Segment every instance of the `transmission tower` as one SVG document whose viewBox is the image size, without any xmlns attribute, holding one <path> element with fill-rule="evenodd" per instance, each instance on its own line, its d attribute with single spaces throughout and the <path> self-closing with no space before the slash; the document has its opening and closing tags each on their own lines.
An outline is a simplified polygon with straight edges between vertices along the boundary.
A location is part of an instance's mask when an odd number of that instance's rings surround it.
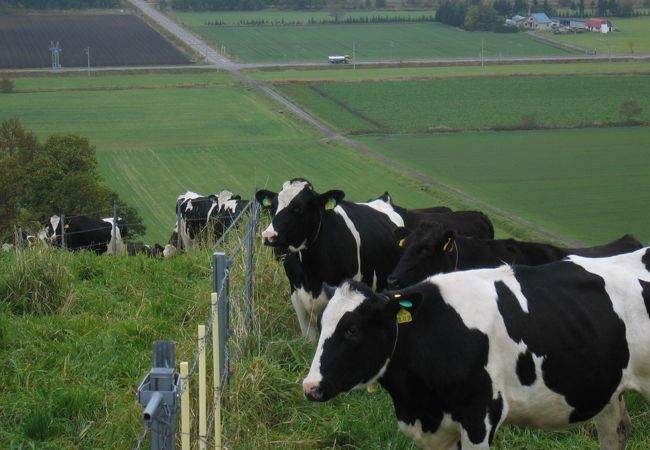
<svg viewBox="0 0 650 450">
<path fill-rule="evenodd" d="M 58 41 L 55 43 L 51 40 L 49 51 L 51 52 L 52 64 L 52 69 L 55 70 L 60 69 L 61 67 L 60 63 L 59 54 L 62 50 L 60 46 Z"/>
</svg>

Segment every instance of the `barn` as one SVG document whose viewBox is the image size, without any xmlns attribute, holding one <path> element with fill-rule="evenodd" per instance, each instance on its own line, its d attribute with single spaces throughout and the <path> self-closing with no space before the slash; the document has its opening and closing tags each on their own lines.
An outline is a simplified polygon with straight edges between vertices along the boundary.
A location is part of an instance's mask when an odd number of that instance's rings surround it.
<svg viewBox="0 0 650 450">
<path fill-rule="evenodd" d="M 544 13 L 532 13 L 523 23 L 523 28 L 527 29 L 539 31 L 548 31 L 553 29 L 557 25 Z"/>
<path fill-rule="evenodd" d="M 586 25 L 588 30 L 594 32 L 599 32 L 604 34 L 612 31 L 613 29 L 611 22 L 609 20 L 597 18 L 592 18 L 587 20 Z"/>
</svg>

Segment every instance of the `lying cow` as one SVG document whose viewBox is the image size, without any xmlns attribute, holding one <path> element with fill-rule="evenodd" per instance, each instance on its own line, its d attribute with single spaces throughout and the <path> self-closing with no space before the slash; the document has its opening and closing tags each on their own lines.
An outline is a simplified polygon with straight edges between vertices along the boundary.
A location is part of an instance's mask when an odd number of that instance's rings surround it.
<svg viewBox="0 0 650 450">
<path fill-rule="evenodd" d="M 395 235 L 403 248 L 403 254 L 387 281 L 390 288 L 402 288 L 423 280 L 427 276 L 461 270 L 497 267 L 504 264 L 539 265 L 558 260 L 572 254 L 589 257 L 604 257 L 633 251 L 644 247 L 639 241 L 629 234 L 605 245 L 585 248 L 563 248 L 544 243 L 526 242 L 509 239 L 494 240 L 488 239 L 478 239 L 459 235 L 453 230 L 432 222 L 421 222 L 413 232 L 403 228 L 396 230 Z"/>
<path fill-rule="evenodd" d="M 391 394 L 400 430 L 425 449 L 448 449 L 459 441 L 462 449 L 488 449 L 500 424 L 507 423 L 546 428 L 566 427 L 594 419 L 602 449 L 623 449 L 630 426 L 622 394 L 633 388 L 650 401 L 650 247 L 630 253 L 604 258 L 586 258 L 577 256 L 540 266 L 508 266 L 435 275 L 405 290 L 376 294 L 358 282 L 346 282 L 334 292 L 327 289 L 329 300 L 322 315 L 320 337 L 309 373 L 302 385 L 308 400 L 323 401 L 356 387 L 364 387 L 377 381 Z"/>
<path fill-rule="evenodd" d="M 162 257 L 164 249 L 161 245 L 157 243 L 152 246 L 146 244 L 132 243 L 126 243 L 126 254 L 129 256 L 135 256 L 141 254 L 150 257 Z"/>
<path fill-rule="evenodd" d="M 217 194 L 205 197 L 190 191 L 177 198 L 177 212 L 180 219 L 176 224 L 169 241 L 164 250 L 164 257 L 172 256 L 178 249 L 180 243 L 180 249 L 188 249 L 193 248 L 200 234 L 211 227 L 213 240 L 218 240 L 248 204 L 248 200 L 242 200 L 240 196 L 236 195 L 229 191 L 224 190 Z"/>
<path fill-rule="evenodd" d="M 119 218 L 113 234 L 113 218 L 98 219 L 82 215 L 70 216 L 65 216 L 65 224 L 61 224 L 61 218 L 57 215 L 52 215 L 46 227 L 38 236 L 47 244 L 55 246 L 62 246 L 65 241 L 65 248 L 72 251 L 85 250 L 91 250 L 98 254 L 112 254 L 114 246 L 117 254 L 123 254 L 126 248 L 123 239 L 127 234 L 127 228 Z"/>
<path fill-rule="evenodd" d="M 291 287 L 291 301 L 297 314 L 302 334 L 313 341 L 317 338 L 316 320 L 326 301 L 326 297 L 322 291 L 322 283 L 337 284 L 347 278 L 365 282 L 374 289 L 384 289 L 386 277 L 399 258 L 400 249 L 392 236 L 396 227 L 405 225 L 402 219 L 386 202 L 376 200 L 367 204 L 344 201 L 344 191 L 334 190 L 319 194 L 307 180 L 297 178 L 285 182 L 280 193 L 263 190 L 256 192 L 256 200 L 265 208 L 271 211 L 272 221 L 262 233 L 264 244 L 273 247 L 276 255 L 284 255 L 284 268 Z"/>
</svg>

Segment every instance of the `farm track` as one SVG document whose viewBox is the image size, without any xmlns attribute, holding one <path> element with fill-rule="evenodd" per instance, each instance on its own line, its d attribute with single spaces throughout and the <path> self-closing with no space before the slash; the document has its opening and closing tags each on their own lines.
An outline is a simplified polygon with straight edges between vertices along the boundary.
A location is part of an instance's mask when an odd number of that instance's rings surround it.
<svg viewBox="0 0 650 450">
<path fill-rule="evenodd" d="M 225 58 L 204 41 L 152 7 L 142 0 L 129 0 L 130 3 L 148 17 L 203 57 L 208 65 L 190 67 L 227 70 L 232 73 L 243 83 L 254 86 L 279 103 L 299 118 L 323 132 L 328 140 L 338 141 L 420 182 L 433 188 L 456 196 L 471 207 L 506 218 L 534 231 L 552 240 L 571 246 L 583 246 L 581 242 L 574 241 L 537 225 L 509 212 L 482 201 L 454 187 L 447 185 L 389 158 L 333 129 L 262 82 L 250 79 L 240 70 L 254 67 L 258 68 L 272 66 L 262 64 L 256 65 L 235 63 Z M 512 58 L 512 62 L 535 61 L 564 61 L 609 59 L 608 55 L 595 55 L 586 57 L 528 58 Z M 471 59 L 464 60 L 433 61 L 428 64 L 475 64 L 481 60 Z M 617 56 L 620 60 L 640 59 L 648 59 L 650 55 Z M 133 66 L 123 68 L 110 68 L 105 70 L 117 70 L 122 71 L 133 70 Z M 363 65 L 383 65 L 387 63 L 378 62 L 367 62 Z M 305 63 L 298 66 L 314 66 L 314 63 Z M 287 66 L 296 66 L 296 64 L 287 64 Z"/>
</svg>

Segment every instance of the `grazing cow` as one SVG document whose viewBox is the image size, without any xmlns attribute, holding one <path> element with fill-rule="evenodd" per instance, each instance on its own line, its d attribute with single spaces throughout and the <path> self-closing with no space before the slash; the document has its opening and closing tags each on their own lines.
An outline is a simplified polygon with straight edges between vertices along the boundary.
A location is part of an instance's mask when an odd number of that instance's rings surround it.
<svg viewBox="0 0 650 450">
<path fill-rule="evenodd" d="M 605 245 L 585 248 L 563 248 L 544 243 L 524 242 L 511 239 L 496 240 L 471 238 L 459 235 L 453 230 L 432 222 L 421 222 L 413 232 L 403 228 L 396 230 L 395 235 L 403 249 L 403 254 L 387 281 L 390 288 L 402 288 L 423 280 L 427 276 L 460 270 L 497 267 L 504 264 L 539 265 L 558 260 L 572 254 L 589 257 L 606 257 L 639 249 L 644 246 L 631 235 L 625 235 L 617 240 Z"/>
<path fill-rule="evenodd" d="M 115 242 L 116 254 L 123 254 L 126 248 L 122 239 L 128 235 L 126 227 L 119 218 L 115 228 L 115 236 L 113 236 L 113 218 L 98 219 L 81 215 L 65 217 L 65 223 L 63 227 L 64 235 L 62 239 L 62 230 L 61 217 L 53 215 L 45 229 L 39 236 L 49 245 L 62 246 L 64 240 L 66 249 L 73 251 L 84 250 L 91 250 L 98 254 L 112 254 Z"/>
<path fill-rule="evenodd" d="M 223 190 L 218 194 L 205 197 L 190 191 L 178 197 L 177 202 L 178 212 L 180 216 L 180 232 L 178 221 L 164 250 L 165 258 L 177 252 L 177 242 L 181 244 L 181 249 L 189 249 L 193 247 L 200 233 L 212 226 L 213 239 L 218 240 L 232 223 L 248 204 L 248 200 L 241 200 L 241 197 L 227 190 Z"/>
<path fill-rule="evenodd" d="M 330 299 L 322 313 L 320 337 L 308 376 L 303 380 L 303 390 L 308 400 L 323 401 L 356 387 L 363 387 L 378 381 L 391 395 L 400 430 L 425 449 L 447 449 L 459 441 L 462 449 L 488 449 L 500 424 L 507 423 L 546 428 L 562 428 L 594 419 L 602 449 L 624 449 L 630 425 L 623 398 L 624 391 L 637 390 L 650 402 L 650 247 L 606 258 L 587 258 L 576 256 L 540 266 L 505 266 L 435 275 L 407 289 L 376 294 L 357 282 L 346 282 L 333 293 L 326 287 Z"/>
<path fill-rule="evenodd" d="M 313 340 L 317 337 L 316 319 L 326 300 L 322 290 L 322 282 L 337 284 L 348 277 L 365 282 L 374 289 L 382 289 L 386 287 L 385 279 L 399 258 L 400 250 L 392 235 L 396 227 L 405 225 L 402 219 L 386 202 L 378 200 L 366 204 L 344 201 L 344 191 L 332 190 L 322 194 L 315 192 L 311 183 L 303 179 L 293 179 L 285 182 L 280 193 L 263 190 L 256 192 L 256 198 L 261 205 L 271 211 L 272 222 L 262 233 L 264 244 L 273 247 L 276 255 L 284 255 L 284 267 L 291 286 L 291 301 L 296 312 L 303 335 Z"/>
<path fill-rule="evenodd" d="M 418 224 L 424 221 L 434 221 L 455 230 L 462 235 L 490 239 L 494 238 L 494 230 L 493 225 L 489 219 L 484 213 L 477 211 L 452 211 L 449 207 L 442 206 L 414 209 L 408 209 L 394 204 L 389 193 L 385 192 L 383 195 L 374 200 L 369 200 L 369 202 L 380 200 L 388 204 L 401 216 L 405 223 L 405 228 L 411 230 L 418 226 Z"/>
</svg>

